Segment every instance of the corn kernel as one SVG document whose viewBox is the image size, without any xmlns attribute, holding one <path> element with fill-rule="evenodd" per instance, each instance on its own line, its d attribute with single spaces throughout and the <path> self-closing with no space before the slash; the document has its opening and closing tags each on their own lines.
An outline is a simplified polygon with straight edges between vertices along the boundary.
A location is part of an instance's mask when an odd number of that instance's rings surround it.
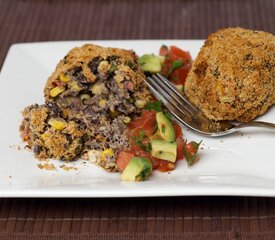
<svg viewBox="0 0 275 240">
<path fill-rule="evenodd" d="M 127 124 L 127 123 L 131 122 L 131 118 L 127 116 L 123 118 L 123 122 Z"/>
<path fill-rule="evenodd" d="M 64 82 L 69 82 L 69 80 L 70 80 L 68 76 L 67 76 L 63 73 L 61 73 L 59 77 L 60 80 Z"/>
<path fill-rule="evenodd" d="M 65 120 L 58 118 L 51 118 L 48 122 L 49 126 L 50 125 L 57 130 L 61 131 L 62 130 L 67 126 L 67 122 Z"/>
<path fill-rule="evenodd" d="M 97 83 L 99 84 L 94 84 L 92 88 L 92 93 L 95 95 L 100 95 L 104 92 L 102 91 L 105 91 L 105 87 L 104 83 Z"/>
<path fill-rule="evenodd" d="M 105 99 L 101 99 L 98 104 L 100 107 L 105 107 L 106 105 L 106 100 Z"/>
<path fill-rule="evenodd" d="M 65 91 L 65 88 L 64 87 L 60 87 L 58 86 L 50 90 L 50 96 L 52 97 L 56 97 L 57 96 L 64 91 Z"/>
<path fill-rule="evenodd" d="M 90 97 L 90 95 L 88 94 L 81 94 L 80 97 L 81 101 L 84 101 L 89 99 Z"/>
<path fill-rule="evenodd" d="M 135 102 L 135 106 L 138 108 L 144 108 L 147 102 L 146 100 L 141 99 L 137 99 Z"/>
<path fill-rule="evenodd" d="M 72 81 L 69 85 L 71 90 L 77 91 L 81 91 L 83 88 L 79 86 L 77 82 L 76 81 Z"/>
<path fill-rule="evenodd" d="M 40 137 L 44 142 L 46 140 L 46 136 L 44 132 L 43 134 L 40 135 Z"/>
<path fill-rule="evenodd" d="M 98 72 L 102 73 L 106 73 L 107 72 L 109 68 L 109 64 L 108 61 L 104 61 L 106 60 L 102 61 L 99 63 L 98 69 L 97 67 L 98 71 Z"/>
<path fill-rule="evenodd" d="M 105 157 L 106 156 L 113 156 L 114 154 L 113 149 L 109 148 L 108 148 L 104 150 L 101 155 L 101 157 L 102 161 Z"/>
</svg>

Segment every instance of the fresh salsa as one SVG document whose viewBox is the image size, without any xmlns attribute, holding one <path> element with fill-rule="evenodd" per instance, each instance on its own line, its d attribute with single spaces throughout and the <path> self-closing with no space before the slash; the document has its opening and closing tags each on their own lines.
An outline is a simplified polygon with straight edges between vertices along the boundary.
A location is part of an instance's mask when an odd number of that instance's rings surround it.
<svg viewBox="0 0 275 240">
<path fill-rule="evenodd" d="M 117 158 L 117 165 L 122 175 L 122 179 L 126 181 L 144 181 L 150 176 L 153 170 L 158 170 L 162 172 L 171 171 L 175 169 L 178 160 L 186 159 L 189 167 L 198 160 L 198 151 L 200 144 L 194 141 L 188 142 L 183 138 L 182 128 L 176 122 L 172 120 L 170 115 L 165 109 L 161 101 L 155 101 L 147 103 L 140 117 L 128 123 L 127 134 L 130 140 L 130 148 L 120 152 Z M 186 77 L 191 67 L 192 63 L 191 55 L 187 52 L 175 46 L 168 47 L 166 46 L 161 46 L 159 56 L 152 54 L 145 54 L 139 58 L 139 63 L 146 74 L 160 73 L 166 77 L 172 82 L 181 90 L 183 90 Z"/>
<path fill-rule="evenodd" d="M 128 149 L 119 153 L 117 160 L 117 165 L 121 173 L 124 173 L 125 169 L 132 160 L 137 157 L 144 159 L 149 160 L 151 168 L 164 172 L 171 171 L 175 169 L 177 161 L 181 160 L 185 158 L 189 166 L 195 163 L 198 159 L 198 150 L 200 143 L 192 142 L 187 143 L 183 138 L 182 128 L 175 122 L 171 120 L 170 116 L 163 108 L 159 109 L 161 102 L 157 101 L 147 105 L 143 111 L 141 116 L 128 124 L 128 129 L 127 133 L 131 140 L 131 147 Z M 141 178 L 139 174 L 135 180 L 145 180 L 145 178 Z M 150 175 L 146 175 L 147 178 Z M 123 180 L 129 180 L 128 178 Z M 142 165 L 142 160 L 140 164 Z"/>
</svg>

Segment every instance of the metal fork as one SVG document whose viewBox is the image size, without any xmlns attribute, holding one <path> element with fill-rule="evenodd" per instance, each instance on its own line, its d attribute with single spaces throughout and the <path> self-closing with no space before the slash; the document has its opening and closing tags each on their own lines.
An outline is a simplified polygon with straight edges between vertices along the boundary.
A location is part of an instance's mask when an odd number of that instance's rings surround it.
<svg viewBox="0 0 275 240">
<path fill-rule="evenodd" d="M 271 129 L 275 131 L 275 124 L 266 122 L 256 121 L 249 122 L 245 123 L 239 123 L 239 124 L 227 121 L 212 121 L 205 117 L 201 110 L 192 105 L 187 99 L 184 93 L 178 90 L 174 84 L 158 73 L 146 78 L 146 83 L 157 99 L 162 101 L 172 115 L 183 124 L 195 131 L 201 134 L 213 137 L 215 137 L 227 135 L 246 127 L 262 127 Z"/>
</svg>

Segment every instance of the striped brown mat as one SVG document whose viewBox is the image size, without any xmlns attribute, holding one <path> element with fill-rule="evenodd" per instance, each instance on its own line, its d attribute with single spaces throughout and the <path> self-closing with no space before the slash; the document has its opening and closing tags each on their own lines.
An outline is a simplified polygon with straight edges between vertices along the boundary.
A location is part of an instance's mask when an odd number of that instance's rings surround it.
<svg viewBox="0 0 275 240">
<path fill-rule="evenodd" d="M 150 233 L 106 233 L 100 234 L 90 233 L 68 234 L 57 234 L 43 233 L 39 234 L 19 233 L 0 233 L 0 240 L 56 240 L 96 240 L 100 239 L 111 240 L 118 240 L 122 239 L 129 240 L 192 240 L 206 240 L 204 239 L 213 240 L 219 240 L 221 239 L 230 240 L 234 239 L 239 240 L 259 240 L 257 239 L 266 240 L 275 240 L 275 232 L 248 233 L 227 232 L 223 233 L 217 232 L 211 233 L 186 233 L 176 234 L 172 233 L 168 234 Z"/>
<path fill-rule="evenodd" d="M 275 33 L 275 0 L 269 0 L 153 0 L 0 0 L 0 38 L 1 42 L 0 55 L 0 67 L 3 62 L 5 56 L 10 45 L 16 42 L 48 41 L 63 40 L 108 39 L 188 39 L 206 38 L 208 34 L 220 28 L 231 26 L 239 26 L 254 29 L 258 29 Z"/>
<path fill-rule="evenodd" d="M 37 234 L 44 233 L 61 234 L 76 233 L 97 233 L 101 234 L 108 233 L 134 233 L 151 234 L 155 233 L 164 234 L 181 234 L 192 235 L 192 233 L 208 235 L 212 234 L 216 235 L 221 234 L 246 233 L 250 233 L 255 235 L 269 232 L 273 234 L 275 231 L 275 198 L 205 197 L 176 197 L 174 198 L 133 198 L 129 199 L 125 198 L 121 199 L 0 199 L 0 233 L 33 233 Z"/>
<path fill-rule="evenodd" d="M 77 240 L 96 239 L 164 239 L 275 239 L 275 198 L 199 197 L 185 197 L 181 198 L 114 199 L 0 199 L 0 239 L 49 239 L 73 239 Z M 118 39 L 186 39 L 206 38 L 208 34 L 220 28 L 230 26 L 237 26 L 268 31 L 275 34 L 275 0 L 136 0 L 0 0 L 0 68 L 3 63 L 9 47 L 12 43 L 23 42 L 67 40 Z"/>
</svg>

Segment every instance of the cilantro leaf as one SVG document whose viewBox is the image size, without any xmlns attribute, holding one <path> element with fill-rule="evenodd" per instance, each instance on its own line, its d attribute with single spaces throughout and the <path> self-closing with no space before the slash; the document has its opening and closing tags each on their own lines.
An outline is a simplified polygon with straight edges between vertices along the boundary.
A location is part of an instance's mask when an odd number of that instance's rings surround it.
<svg viewBox="0 0 275 240">
<path fill-rule="evenodd" d="M 175 60 L 174 62 L 173 60 L 172 67 L 173 70 L 171 71 L 175 71 L 174 70 L 183 66 L 183 64 L 182 60 Z"/>
<path fill-rule="evenodd" d="M 111 63 L 110 68 L 108 71 L 109 73 L 113 73 L 117 68 L 115 64 L 113 63 Z"/>
<path fill-rule="evenodd" d="M 146 139 L 146 136 L 145 131 L 140 131 L 138 136 L 135 137 L 134 135 L 132 138 L 135 142 L 137 146 L 141 148 L 143 150 L 147 152 L 150 152 L 151 150 L 151 146 L 150 142 L 146 143 L 143 143 L 142 141 L 145 137 Z"/>
<path fill-rule="evenodd" d="M 157 112 L 161 112 L 163 107 L 163 105 L 162 101 L 157 101 L 155 102 L 149 102 L 145 105 L 145 109 L 148 110 L 155 110 Z"/>
</svg>

